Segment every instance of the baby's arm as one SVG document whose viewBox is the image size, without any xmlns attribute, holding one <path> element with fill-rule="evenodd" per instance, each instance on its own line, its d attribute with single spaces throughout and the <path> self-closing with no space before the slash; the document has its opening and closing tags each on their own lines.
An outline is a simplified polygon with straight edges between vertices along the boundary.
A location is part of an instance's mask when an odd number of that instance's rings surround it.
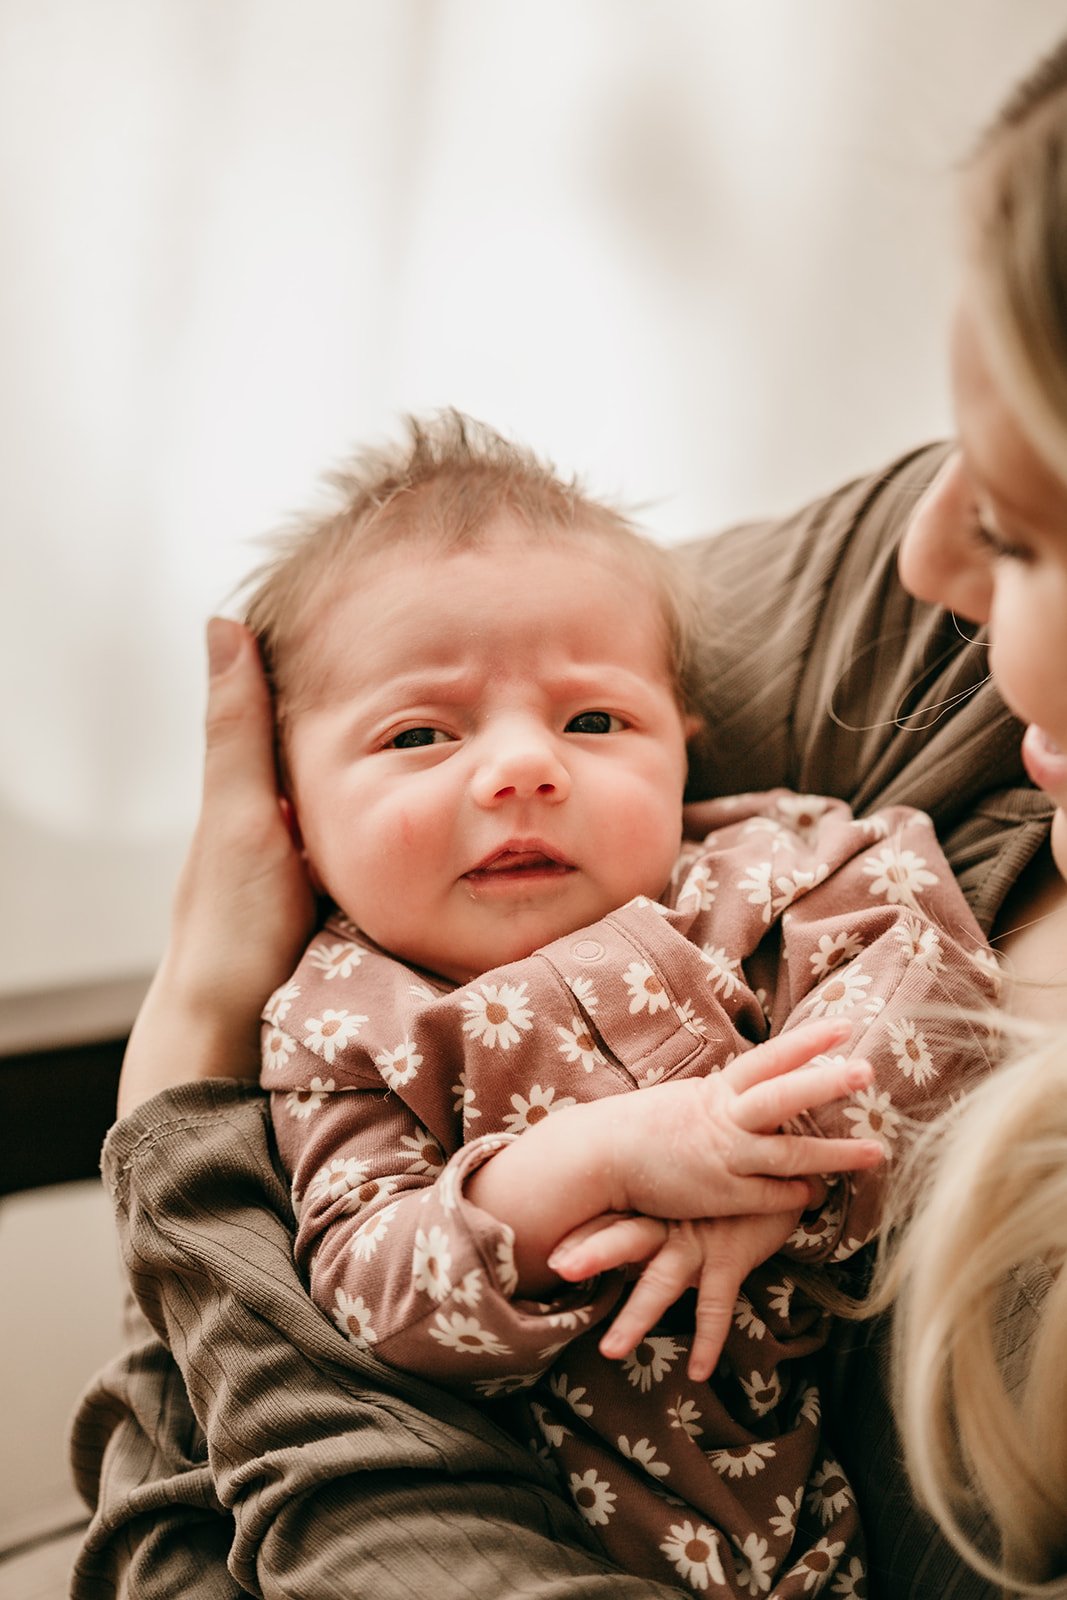
<svg viewBox="0 0 1067 1600">
<path fill-rule="evenodd" d="M 871 1167 L 881 1161 L 881 1147 L 875 1140 L 831 1139 L 780 1132 L 782 1124 L 805 1110 L 839 1099 L 871 1081 L 868 1064 L 842 1059 L 811 1061 L 840 1042 L 848 1030 L 833 1018 L 804 1026 L 746 1052 L 720 1071 L 576 1106 L 536 1126 L 481 1167 L 471 1180 L 467 1191 L 479 1206 L 510 1226 L 516 1237 L 516 1267 L 522 1292 L 541 1293 L 559 1281 L 554 1247 L 574 1229 L 606 1212 L 637 1212 L 649 1217 L 693 1220 L 788 1212 L 795 1218 L 813 1197 L 804 1177 Z M 587 1276 L 568 1267 L 566 1278 Z"/>
</svg>

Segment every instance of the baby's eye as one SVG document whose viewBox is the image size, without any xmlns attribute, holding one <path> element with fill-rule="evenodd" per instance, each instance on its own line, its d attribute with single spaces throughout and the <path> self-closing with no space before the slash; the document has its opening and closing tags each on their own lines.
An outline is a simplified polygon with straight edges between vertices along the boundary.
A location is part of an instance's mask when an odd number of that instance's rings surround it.
<svg viewBox="0 0 1067 1600">
<path fill-rule="evenodd" d="M 445 731 L 428 726 L 407 728 L 391 738 L 387 743 L 387 748 L 404 749 L 420 748 L 448 741 L 451 737 Z"/>
<path fill-rule="evenodd" d="M 583 734 L 606 734 L 619 731 L 623 728 L 623 722 L 617 717 L 603 711 L 587 711 L 572 718 L 566 726 L 565 732 Z"/>
</svg>

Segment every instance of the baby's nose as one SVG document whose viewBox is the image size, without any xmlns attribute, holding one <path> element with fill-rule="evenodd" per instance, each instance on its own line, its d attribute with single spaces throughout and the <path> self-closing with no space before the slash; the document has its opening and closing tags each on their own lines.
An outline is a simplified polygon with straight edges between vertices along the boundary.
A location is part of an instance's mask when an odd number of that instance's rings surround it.
<svg viewBox="0 0 1067 1600">
<path fill-rule="evenodd" d="M 511 798 L 523 800 L 538 798 L 557 803 L 566 798 L 570 791 L 570 776 L 551 737 L 545 734 L 529 732 L 512 736 L 496 744 L 480 764 L 473 780 L 472 790 L 476 803 L 490 807 Z"/>
</svg>

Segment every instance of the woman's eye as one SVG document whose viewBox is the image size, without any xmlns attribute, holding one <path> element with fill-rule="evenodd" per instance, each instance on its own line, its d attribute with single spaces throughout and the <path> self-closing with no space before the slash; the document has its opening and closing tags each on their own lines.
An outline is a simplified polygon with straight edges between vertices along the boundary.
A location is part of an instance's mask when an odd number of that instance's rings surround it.
<svg viewBox="0 0 1067 1600">
<path fill-rule="evenodd" d="M 449 739 L 449 735 L 442 730 L 427 726 L 406 729 L 391 738 L 386 747 L 397 749 L 408 749 L 419 748 L 445 742 Z"/>
<path fill-rule="evenodd" d="M 571 719 L 566 726 L 565 732 L 583 734 L 606 734 L 622 730 L 623 724 L 619 718 L 602 711 L 590 711 L 580 714 Z"/>
<path fill-rule="evenodd" d="M 992 558 L 1024 562 L 1030 559 L 1031 552 L 1025 547 L 1004 538 L 985 523 L 979 517 L 974 520 L 974 532 L 978 541 Z"/>
</svg>

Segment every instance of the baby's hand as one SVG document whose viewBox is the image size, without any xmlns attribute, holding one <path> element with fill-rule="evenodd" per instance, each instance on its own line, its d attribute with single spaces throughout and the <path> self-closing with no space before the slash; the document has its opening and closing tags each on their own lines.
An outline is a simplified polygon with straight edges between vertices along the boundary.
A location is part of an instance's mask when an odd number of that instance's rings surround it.
<svg viewBox="0 0 1067 1600">
<path fill-rule="evenodd" d="M 753 1048 L 709 1076 L 673 1081 L 594 1103 L 606 1174 L 605 1193 L 611 1211 L 672 1219 L 694 1219 L 802 1209 L 811 1204 L 815 1191 L 797 1179 L 870 1168 L 883 1160 L 883 1150 L 878 1141 L 781 1132 L 782 1126 L 800 1113 L 836 1100 L 870 1084 L 873 1069 L 864 1061 L 817 1057 L 848 1037 L 850 1023 L 825 1019 L 796 1028 Z M 777 1205 L 745 1199 L 771 1180 L 781 1195 Z"/>
<path fill-rule="evenodd" d="M 799 1220 L 800 1211 L 765 1215 L 669 1222 L 642 1216 L 607 1216 L 595 1219 L 562 1240 L 548 1263 L 564 1280 L 577 1281 L 606 1271 L 644 1261 L 644 1269 L 624 1305 L 601 1339 L 599 1349 L 605 1357 L 617 1360 L 631 1353 L 687 1288 L 697 1289 L 694 1331 L 687 1371 L 692 1381 L 705 1382 L 713 1372 L 729 1330 L 740 1287 L 749 1273 L 783 1246 Z"/>
</svg>

